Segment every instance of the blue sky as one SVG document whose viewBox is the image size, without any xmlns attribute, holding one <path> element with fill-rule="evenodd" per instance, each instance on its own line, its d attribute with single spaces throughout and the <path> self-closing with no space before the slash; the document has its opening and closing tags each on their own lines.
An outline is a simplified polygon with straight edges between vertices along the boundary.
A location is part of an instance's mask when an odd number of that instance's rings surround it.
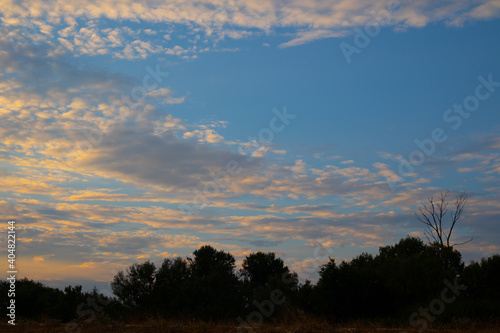
<svg viewBox="0 0 500 333">
<path fill-rule="evenodd" d="M 402 1 L 395 7 L 385 1 L 293 1 L 288 3 L 250 0 L 164 2 L 148 0 L 138 4 L 126 0 L 98 2 L 87 0 L 41 4 L 33 1 L 11 1 L 0 9 L 0 113 L 1 121 L 0 172 L 2 179 L 0 209 L 5 219 L 14 218 L 18 221 L 20 274 L 58 286 L 73 283 L 105 287 L 117 271 L 137 262 L 189 255 L 205 243 L 233 253 L 239 261 L 254 250 L 274 251 L 304 279 L 317 279 L 316 268 L 330 256 L 345 261 L 363 252 L 375 253 L 379 246 L 392 244 L 408 234 L 423 237 L 424 228 L 413 215 L 421 201 L 444 190 L 451 190 L 450 199 L 464 190 L 471 196 L 455 234 L 456 243 L 473 237 L 473 241 L 459 247 L 466 262 L 500 252 L 499 236 L 500 198 L 500 69 L 499 22 L 500 6 L 499 0 L 430 2 L 426 1 Z"/>
</svg>

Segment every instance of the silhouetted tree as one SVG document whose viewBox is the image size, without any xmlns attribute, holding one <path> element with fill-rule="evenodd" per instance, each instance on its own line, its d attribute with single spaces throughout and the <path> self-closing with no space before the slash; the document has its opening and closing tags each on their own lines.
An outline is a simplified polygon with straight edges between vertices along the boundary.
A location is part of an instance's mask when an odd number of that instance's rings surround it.
<svg viewBox="0 0 500 333">
<path fill-rule="evenodd" d="M 500 255 L 496 254 L 488 258 L 483 258 L 478 262 L 473 261 L 465 267 L 462 276 L 462 280 L 468 287 L 466 293 L 476 300 L 485 299 L 491 299 L 500 300 Z"/>
<path fill-rule="evenodd" d="M 267 301 L 271 299 L 271 294 L 276 291 L 281 295 L 282 300 L 284 300 L 282 304 L 273 305 L 273 310 L 271 315 L 276 315 L 280 313 L 283 308 L 290 307 L 296 296 L 298 285 L 298 279 L 297 274 L 290 271 L 281 258 L 276 258 L 275 253 L 271 252 L 265 253 L 261 251 L 248 255 L 243 261 L 240 272 L 244 285 L 247 302 L 246 307 L 248 313 L 255 309 L 255 304 L 263 301 Z"/>
<path fill-rule="evenodd" d="M 242 301 L 240 283 L 234 271 L 235 267 L 235 259 L 231 254 L 221 250 L 217 250 L 208 244 L 193 252 L 194 258 L 187 258 L 190 265 L 191 275 L 188 286 L 190 300 L 189 309 L 196 315 L 215 320 L 225 318 L 234 318 L 242 307 Z"/>
<path fill-rule="evenodd" d="M 313 291 L 313 300 L 315 312 L 317 312 L 324 316 L 340 318 L 340 307 L 343 300 L 342 296 L 339 293 L 340 268 L 336 263 L 334 258 L 329 258 L 329 260 L 326 264 L 319 266 L 319 275 L 320 277 Z"/>
<path fill-rule="evenodd" d="M 338 266 L 333 258 L 319 269 L 320 278 L 313 292 L 313 297 L 317 311 L 333 318 L 344 319 L 356 317 L 386 316 L 400 312 L 403 316 L 410 309 L 439 295 L 443 287 L 444 280 L 454 281 L 463 268 L 460 253 L 451 247 L 443 248 L 438 244 L 425 245 L 420 239 L 413 237 L 408 237 L 400 240 L 397 244 L 379 248 L 379 253 L 375 257 L 365 253 L 349 261 L 344 261 Z"/>
<path fill-rule="evenodd" d="M 425 251 L 426 247 L 422 240 L 416 237 L 407 236 L 406 238 L 400 240 L 397 244 L 393 245 L 384 246 L 379 248 L 379 254 L 378 256 L 380 260 L 383 260 L 391 258 L 398 258 L 403 259 L 412 258 L 421 254 Z"/>
<path fill-rule="evenodd" d="M 306 280 L 304 284 L 300 284 L 298 289 L 297 296 L 297 302 L 296 302 L 298 310 L 306 311 L 310 312 L 314 310 L 313 304 L 314 300 L 314 284 L 313 286 L 310 280 Z"/>
<path fill-rule="evenodd" d="M 82 292 L 82 285 L 78 285 L 73 287 L 69 286 L 65 287 L 61 314 L 63 321 L 69 321 L 72 319 L 77 317 L 77 309 L 80 303 L 84 303 L 85 299 L 85 293 Z"/>
<path fill-rule="evenodd" d="M 428 297 L 433 297 L 443 289 L 443 280 L 453 281 L 463 268 L 463 264 L 461 260 L 461 254 L 451 247 L 443 247 L 437 243 L 426 245 L 418 238 L 412 237 L 408 237 L 400 240 L 397 244 L 391 246 L 387 246 L 379 248 L 379 254 L 376 258 L 379 266 L 382 278 L 385 284 L 386 300 L 386 305 L 389 312 L 405 306 L 413 306 L 413 304 L 426 301 Z"/>
<path fill-rule="evenodd" d="M 155 264 L 148 261 L 141 264 L 134 264 L 125 272 L 121 271 L 116 275 L 111 283 L 111 287 L 115 295 L 127 306 L 140 308 L 144 310 L 148 309 L 151 305 L 155 280 Z"/>
<path fill-rule="evenodd" d="M 41 283 L 25 278 L 16 281 L 15 300 L 17 318 L 28 318 L 34 320 L 42 320 L 45 318 L 52 318 L 66 322 L 74 319 L 78 316 L 77 311 L 78 305 L 84 302 L 89 293 L 82 292 L 82 286 L 71 287 L 71 286 L 66 287 L 64 292 L 59 289 L 46 286 Z M 9 288 L 9 283 L 5 281 L 0 281 L 0 304 L 2 308 L 6 307 L 8 302 L 7 291 Z"/>
<path fill-rule="evenodd" d="M 378 269 L 377 264 L 372 255 L 364 253 L 349 261 L 344 261 L 339 265 L 336 264 L 334 259 L 330 258 L 329 262 L 319 268 L 320 277 L 315 292 L 318 303 L 319 311 L 326 315 L 332 319 L 341 319 L 374 315 L 378 314 L 381 308 L 379 303 L 384 301 L 383 286 Z"/>
<path fill-rule="evenodd" d="M 63 292 L 58 289 L 48 287 L 39 282 L 37 282 L 26 278 L 16 281 L 16 314 L 21 317 L 35 319 L 40 319 L 44 317 L 61 318 L 59 316 L 61 308 L 63 296 Z"/>
<path fill-rule="evenodd" d="M 234 275 L 235 259 L 231 254 L 221 250 L 217 250 L 209 245 L 205 245 L 194 251 L 194 259 L 188 258 L 193 276 L 203 279 L 209 277 L 214 272 L 223 275 Z"/>
<path fill-rule="evenodd" d="M 276 276 L 280 277 L 284 274 L 289 273 L 289 269 L 284 264 L 283 260 L 275 257 L 275 253 L 271 252 L 266 253 L 258 251 L 260 252 L 252 253 L 243 260 L 242 267 L 240 271 L 244 281 L 246 281 L 253 287 L 262 287 L 269 283 L 271 278 Z"/>
<path fill-rule="evenodd" d="M 435 242 L 441 245 L 441 247 L 445 246 L 449 247 L 460 244 L 450 244 L 450 240 L 455 226 L 462 214 L 469 196 L 465 193 L 461 193 L 456 199 L 454 204 L 455 208 L 449 211 L 448 208 L 449 202 L 446 200 L 450 193 L 449 191 L 444 191 L 439 194 L 437 201 L 431 196 L 428 200 L 428 204 L 422 202 L 418 209 L 418 211 L 415 215 L 418 220 L 425 225 L 425 235 L 430 243 Z M 450 221 L 446 223 L 446 218 L 448 211 L 450 214 Z"/>
<path fill-rule="evenodd" d="M 257 315 L 247 316 L 251 313 L 258 313 L 263 320 L 272 316 L 277 323 L 280 319 L 274 315 L 285 314 L 282 319 L 302 310 L 334 320 L 367 319 L 377 317 L 408 319 L 408 315 L 442 295 L 444 288 L 457 283 L 467 285 L 466 289 L 460 288 L 460 293 L 448 289 L 448 296 L 457 297 L 446 306 L 446 312 L 438 317 L 443 322 L 457 316 L 489 320 L 500 317 L 500 255 L 495 255 L 464 267 L 460 253 L 451 246 L 437 242 L 426 244 L 420 239 L 409 236 L 392 245 L 380 247 L 377 255 L 363 253 L 349 261 L 343 261 L 338 266 L 333 258 L 319 268 L 320 279 L 314 287 L 309 281 L 300 286 L 297 277 L 274 253 L 257 252 L 251 254 L 244 259 L 240 272 L 241 280 L 235 274 L 235 258 L 229 253 L 206 245 L 193 252 L 193 259 L 165 259 L 158 270 L 150 261 L 131 265 L 128 270 L 117 273 L 111 284 L 113 291 L 120 301 L 101 295 L 96 288 L 91 292 L 83 292 L 81 286 L 68 286 L 62 291 L 25 278 L 16 282 L 16 315 L 20 318 L 39 320 L 51 318 L 67 322 L 78 317 L 80 321 L 94 320 L 98 313 L 104 317 L 128 320 L 135 314 L 174 316 L 191 319 L 198 318 L 213 321 L 224 319 L 234 320 L 239 316 L 250 322 L 255 322 Z M 0 281 L 0 307 L 6 307 L 9 301 L 7 296 L 9 285 L 8 281 Z M 283 302 L 276 301 L 276 294 Z"/>
<path fill-rule="evenodd" d="M 161 266 L 156 274 L 156 278 L 154 290 L 155 301 L 160 307 L 164 314 L 172 315 L 173 314 L 180 314 L 188 310 L 186 310 L 188 303 L 186 300 L 187 290 L 187 284 L 191 276 L 191 270 L 187 261 L 181 258 L 177 258 L 173 259 L 165 259 Z"/>
</svg>

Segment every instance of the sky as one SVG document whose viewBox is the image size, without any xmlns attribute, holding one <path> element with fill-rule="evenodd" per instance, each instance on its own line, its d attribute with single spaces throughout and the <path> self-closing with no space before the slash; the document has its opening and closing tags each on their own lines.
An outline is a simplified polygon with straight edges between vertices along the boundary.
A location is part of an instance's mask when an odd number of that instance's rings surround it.
<svg viewBox="0 0 500 333">
<path fill-rule="evenodd" d="M 6 231 L 8 218 L 17 220 L 17 268 L 20 275 L 59 287 L 78 284 L 105 291 L 114 275 L 132 264 L 149 260 L 159 264 L 166 258 L 192 256 L 193 250 L 207 244 L 232 253 L 239 264 L 246 255 L 258 251 L 273 251 L 302 278 L 317 281 L 317 268 L 329 258 L 349 260 L 363 252 L 375 254 L 380 246 L 391 245 L 408 235 L 424 238 L 424 227 L 414 216 L 420 203 L 448 189 L 451 201 L 464 190 L 470 198 L 454 233 L 453 242 L 471 241 L 458 247 L 466 263 L 500 252 L 500 12 L 499 0 L 456 1 L 308 0 L 281 1 L 263 0 L 190 0 L 164 1 L 95 0 L 1 1 L 0 10 L 0 214 L 6 222 L 1 228 Z"/>
</svg>

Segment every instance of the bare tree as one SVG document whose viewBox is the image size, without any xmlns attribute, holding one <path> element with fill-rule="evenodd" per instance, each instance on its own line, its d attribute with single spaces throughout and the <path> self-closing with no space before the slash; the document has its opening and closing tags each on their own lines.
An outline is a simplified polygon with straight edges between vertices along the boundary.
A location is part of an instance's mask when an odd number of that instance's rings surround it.
<svg viewBox="0 0 500 333">
<path fill-rule="evenodd" d="M 428 203 L 422 202 L 418 209 L 418 212 L 414 214 L 418 220 L 426 226 L 424 233 L 430 243 L 431 243 L 431 239 L 442 246 L 447 246 L 447 247 L 464 244 L 472 240 L 471 238 L 465 242 L 450 245 L 450 240 L 454 227 L 464 211 L 465 206 L 469 196 L 464 192 L 458 195 L 454 204 L 454 208 L 450 211 L 448 209 L 449 202 L 446 200 L 450 193 L 449 190 L 439 193 L 437 200 L 432 197 L 428 198 Z M 450 222 L 445 222 L 448 211 L 449 211 Z"/>
</svg>

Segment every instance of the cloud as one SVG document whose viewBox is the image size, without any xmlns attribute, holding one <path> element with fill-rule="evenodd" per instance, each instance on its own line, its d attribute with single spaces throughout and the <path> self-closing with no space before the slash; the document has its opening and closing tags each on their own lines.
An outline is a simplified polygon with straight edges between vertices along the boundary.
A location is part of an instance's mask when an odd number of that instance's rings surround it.
<svg viewBox="0 0 500 333">
<path fill-rule="evenodd" d="M 129 59 L 145 58 L 151 54 L 162 53 L 184 57 L 196 56 L 197 50 L 186 45 L 168 46 L 168 40 L 157 35 L 172 36 L 171 32 L 153 27 L 135 31 L 123 29 L 131 23 L 142 22 L 162 26 L 167 24 L 173 29 L 183 26 L 190 27 L 191 45 L 205 38 L 216 42 L 227 37 L 234 39 L 249 38 L 257 34 L 274 32 L 282 28 L 294 28 L 291 40 L 280 44 L 281 48 L 301 45 L 319 39 L 346 36 L 354 27 L 363 25 L 374 20 L 374 14 L 390 10 L 386 1 L 344 0 L 329 3 L 319 0 L 298 0 L 287 2 L 278 2 L 271 0 L 214 1 L 210 0 L 168 1 L 149 0 L 139 3 L 128 0 L 95 0 L 55 2 L 41 4 L 34 0 L 23 0 L 1 6 L 2 24 L 8 31 L 4 31 L 4 35 L 10 34 L 12 39 L 34 41 L 51 40 L 61 45 L 55 52 L 75 52 L 92 55 L 111 54 L 115 57 Z M 398 29 L 410 27 L 420 27 L 436 22 L 444 22 L 451 25 L 460 25 L 467 21 L 490 19 L 500 16 L 500 4 L 498 0 L 486 0 L 479 3 L 469 0 L 430 2 L 418 2 L 406 0 L 401 2 L 397 9 L 392 10 L 390 25 Z M 119 22 L 125 27 L 98 29 L 94 22 L 103 21 Z M 133 42 L 126 42 L 126 36 L 130 33 L 135 34 Z M 59 39 L 50 37 L 58 30 Z"/>
<path fill-rule="evenodd" d="M 211 180 L 210 173 L 225 170 L 228 162 L 235 161 L 241 166 L 256 166 L 255 162 L 249 164 L 245 162 L 243 156 L 226 150 L 211 148 L 201 143 L 184 142 L 180 140 L 171 132 L 165 132 L 160 135 L 155 135 L 142 132 L 129 128 L 119 128 L 109 135 L 104 143 L 97 147 L 87 156 L 82 158 L 80 164 L 82 169 L 100 176 L 117 178 L 123 181 L 157 186 L 166 190 L 172 189 L 187 190 Z M 203 132 L 204 138 L 207 142 L 219 142 L 219 138 L 212 133 Z"/>
<path fill-rule="evenodd" d="M 408 233 L 418 234 L 420 227 L 412 214 L 420 201 L 441 190 L 428 182 L 449 173 L 472 173 L 486 189 L 470 188 L 471 196 L 463 222 L 457 229 L 459 239 L 470 236 L 477 240 L 477 248 L 465 247 L 469 254 L 482 255 L 497 251 L 500 173 L 498 133 L 450 152 L 430 157 L 422 168 L 392 193 L 386 179 L 397 182 L 403 179 L 396 173 L 400 155 L 380 153 L 384 162 L 364 163 L 355 157 L 335 155 L 336 145 L 327 143 L 306 149 L 302 155 L 295 155 L 293 149 L 278 149 L 272 144 L 260 146 L 245 157 L 237 151 L 239 146 L 251 147 L 253 143 L 226 139 L 228 121 L 211 119 L 200 124 L 173 115 L 169 110 L 186 101 L 188 95 L 174 91 L 175 82 L 165 80 L 146 92 L 133 108 L 123 98 L 142 85 L 146 69 L 136 78 L 88 65 L 82 66 L 89 57 L 105 56 L 123 59 L 115 62 L 134 64 L 153 55 L 191 58 L 205 52 L 239 49 L 215 45 L 233 39 L 255 38 L 266 34 L 290 37 L 280 47 L 298 46 L 318 39 L 341 36 L 372 19 L 371 12 L 385 9 L 386 3 L 379 1 L 344 0 L 332 2 L 297 0 L 284 3 L 269 0 L 185 1 L 66 1 L 47 11 L 43 3 L 29 0 L 1 5 L 0 69 L 0 134 L 1 216 L 19 219 L 19 241 L 23 272 L 31 278 L 48 277 L 97 278 L 110 281 L 111 271 L 145 259 L 160 260 L 166 256 L 187 255 L 202 244 L 212 244 L 241 256 L 253 249 L 281 250 L 293 241 L 293 250 L 331 236 L 330 241 L 321 241 L 337 250 L 335 257 L 352 257 L 352 246 L 375 250 L 381 244 L 394 242 Z M 498 16 L 496 1 L 476 3 L 461 0 L 440 2 L 403 2 L 401 11 L 393 16 L 393 27 L 406 28 L 444 21 L 450 24 Z M 195 211 L 187 224 L 177 205 L 192 203 L 196 193 L 216 183 L 212 174 L 226 170 L 229 161 L 236 161 L 241 169 L 219 192 L 210 194 L 203 210 Z M 291 258 L 296 268 L 311 266 L 313 259 Z M 452 190 L 467 189 L 466 179 Z M 138 21 L 147 26 L 143 29 L 131 29 Z"/>
<path fill-rule="evenodd" d="M 500 14 L 500 0 L 492 0 L 490 1 L 486 1 L 481 4 L 473 9 L 468 13 L 465 16 L 462 20 L 466 18 L 472 19 L 490 19 L 494 17 L 498 17 Z"/>
<path fill-rule="evenodd" d="M 172 96 L 173 92 L 168 88 L 158 88 L 160 89 L 152 90 L 146 93 L 147 96 L 158 98 L 160 97 L 163 98 L 164 102 L 168 104 L 179 104 L 184 102 L 185 98 L 185 96 L 179 97 L 174 97 Z"/>
<path fill-rule="evenodd" d="M 206 129 L 204 130 L 195 130 L 191 132 L 185 132 L 183 136 L 185 139 L 198 138 L 199 138 L 199 142 L 204 143 L 218 143 L 223 141 L 225 139 L 214 130 L 212 129 Z"/>
<path fill-rule="evenodd" d="M 281 48 L 285 48 L 304 44 L 309 43 L 315 40 L 329 38 L 338 37 L 342 37 L 348 34 L 344 31 L 340 31 L 318 30 L 312 31 L 305 31 L 299 32 L 297 37 L 287 42 L 283 43 L 278 46 Z"/>
</svg>

